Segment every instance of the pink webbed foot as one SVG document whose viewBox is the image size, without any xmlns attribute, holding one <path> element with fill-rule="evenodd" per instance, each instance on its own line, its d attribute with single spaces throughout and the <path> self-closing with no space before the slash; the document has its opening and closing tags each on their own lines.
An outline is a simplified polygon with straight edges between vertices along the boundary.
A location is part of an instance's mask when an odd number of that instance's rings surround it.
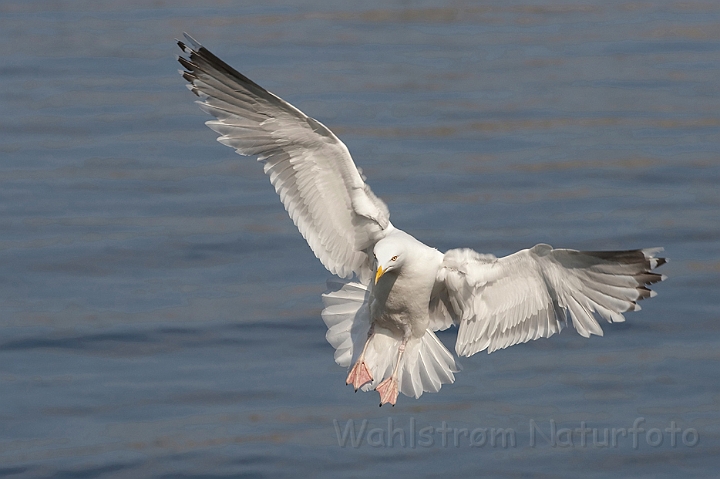
<svg viewBox="0 0 720 479">
<path fill-rule="evenodd" d="M 367 383 L 372 381 L 373 379 L 364 361 L 365 360 L 358 360 L 350 371 L 346 380 L 346 384 L 352 384 L 356 392 L 362 386 Z"/>
<path fill-rule="evenodd" d="M 380 406 L 386 403 L 390 403 L 393 407 L 396 403 L 397 399 L 399 393 L 398 388 L 397 380 L 391 376 L 383 381 L 376 387 L 376 391 L 380 394 Z"/>
</svg>

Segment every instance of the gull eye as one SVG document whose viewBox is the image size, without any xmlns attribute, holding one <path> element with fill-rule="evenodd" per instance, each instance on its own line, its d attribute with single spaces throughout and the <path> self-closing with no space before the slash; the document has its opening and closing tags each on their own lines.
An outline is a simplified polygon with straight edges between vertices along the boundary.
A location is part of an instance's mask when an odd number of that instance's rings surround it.
<svg viewBox="0 0 720 479">
<path fill-rule="evenodd" d="M 394 255 L 391 259 L 391 261 L 396 261 L 398 257 L 397 254 L 395 257 Z"/>
</svg>

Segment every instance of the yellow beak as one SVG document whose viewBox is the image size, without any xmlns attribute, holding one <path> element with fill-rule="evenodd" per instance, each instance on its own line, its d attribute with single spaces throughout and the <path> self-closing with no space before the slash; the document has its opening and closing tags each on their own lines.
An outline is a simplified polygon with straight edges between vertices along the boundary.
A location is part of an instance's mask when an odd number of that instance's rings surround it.
<svg viewBox="0 0 720 479">
<path fill-rule="evenodd" d="M 375 283 L 376 285 L 378 281 L 385 271 L 383 270 L 381 266 L 378 266 L 375 278 Z"/>
</svg>

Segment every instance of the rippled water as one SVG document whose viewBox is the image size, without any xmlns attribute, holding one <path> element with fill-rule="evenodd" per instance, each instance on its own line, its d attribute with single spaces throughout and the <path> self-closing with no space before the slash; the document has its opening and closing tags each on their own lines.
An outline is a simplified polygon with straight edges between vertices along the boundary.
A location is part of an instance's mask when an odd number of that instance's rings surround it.
<svg viewBox="0 0 720 479">
<path fill-rule="evenodd" d="M 290 4 L 275 2 L 0 2 L 0 37 L 3 43 L 0 138 L 0 477 L 207 477 L 476 477 L 482 475 L 501 477 L 709 477 L 720 467 L 719 319 L 720 251 L 720 5 L 716 2 L 363 2 L 353 6 L 317 0 Z M 257 164 L 216 143 L 176 70 L 174 40 L 186 30 L 251 78 L 325 123 L 343 138 L 377 194 L 389 203 L 394 224 L 439 249 L 462 246 L 501 255 L 542 242 L 581 249 L 618 249 L 664 246 L 672 262 L 662 268 L 670 280 L 655 287 L 660 294 L 622 324 L 604 325 L 605 337 L 586 340 L 569 330 L 556 337 L 465 359 L 456 383 L 416 400 L 402 396 L 397 408 L 377 408 L 377 394 L 353 394 L 324 339 L 320 295 L 328 276 L 289 220 Z M 339 441 L 350 423 L 363 442 Z M 633 446 L 632 423 L 643 428 Z M 601 447 L 603 433 L 617 440 Z M 440 337 L 452 346 L 453 331 Z"/>
</svg>

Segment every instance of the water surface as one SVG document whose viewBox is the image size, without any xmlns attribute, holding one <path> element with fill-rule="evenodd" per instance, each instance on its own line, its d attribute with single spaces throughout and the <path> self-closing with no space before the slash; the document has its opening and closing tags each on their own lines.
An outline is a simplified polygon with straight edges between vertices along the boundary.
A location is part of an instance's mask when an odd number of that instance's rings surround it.
<svg viewBox="0 0 720 479">
<path fill-rule="evenodd" d="M 243 2 L 0 2 L 0 30 L 3 46 L 0 134 L 0 477 L 159 477 L 474 477 L 709 477 L 720 465 L 719 325 L 720 245 L 720 5 L 713 2 L 419 2 L 365 2 L 355 5 L 317 0 L 299 3 Z M 670 279 L 624 324 L 604 325 L 605 337 L 585 339 L 568 330 L 553 338 L 464 359 L 456 383 L 417 400 L 401 397 L 397 408 L 377 408 L 377 394 L 353 394 L 324 339 L 320 295 L 329 276 L 292 225 L 258 164 L 216 143 L 177 72 L 175 39 L 187 31 L 251 78 L 326 124 L 344 140 L 375 192 L 388 202 L 394 224 L 439 249 L 464 246 L 501 256 L 538 243 L 592 250 L 664 246 L 672 262 L 662 268 Z M 641 418 L 638 444 L 620 434 L 615 445 L 601 445 L 603 433 L 630 429 Z M 334 420 L 342 432 L 351 420 L 364 442 L 339 444 Z M 515 443 L 480 442 L 482 431 L 513 431 Z M 571 445 L 560 430 L 584 425 L 598 435 L 571 433 Z M 419 444 L 418 430 L 433 427 L 432 444 Z M 452 348 L 454 331 L 439 336 Z M 388 438 L 388 423 L 402 432 Z"/>
</svg>

